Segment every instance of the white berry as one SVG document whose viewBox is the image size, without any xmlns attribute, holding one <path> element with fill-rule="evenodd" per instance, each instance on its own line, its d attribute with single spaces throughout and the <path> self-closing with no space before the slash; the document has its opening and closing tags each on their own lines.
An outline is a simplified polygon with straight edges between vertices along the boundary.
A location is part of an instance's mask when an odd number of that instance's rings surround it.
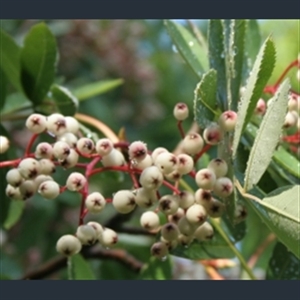
<svg viewBox="0 0 300 300">
<path fill-rule="evenodd" d="M 56 248 L 56 249 L 58 252 L 67 256 L 70 256 L 76 254 L 80 252 L 82 247 L 81 243 L 79 240 L 79 239 L 72 235 L 64 235 L 57 241 Z"/>
<path fill-rule="evenodd" d="M 90 194 L 89 194 L 86 199 L 85 201 L 85 205 L 89 212 L 96 214 L 97 213 L 101 212 L 104 208 L 106 204 L 106 201 L 104 197 L 98 192 L 94 192 Z"/>
</svg>

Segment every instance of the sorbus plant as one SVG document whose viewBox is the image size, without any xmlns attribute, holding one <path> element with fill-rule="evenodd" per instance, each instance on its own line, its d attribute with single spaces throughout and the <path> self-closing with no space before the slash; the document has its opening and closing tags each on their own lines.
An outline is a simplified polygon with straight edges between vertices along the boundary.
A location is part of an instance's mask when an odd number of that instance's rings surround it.
<svg viewBox="0 0 300 300">
<path fill-rule="evenodd" d="M 247 231 L 257 224 L 265 224 L 268 234 L 263 243 L 278 241 L 274 248 L 266 278 L 277 278 L 277 257 L 285 254 L 288 266 L 299 265 L 299 166 L 300 132 L 299 121 L 300 97 L 296 90 L 291 89 L 288 79 L 283 80 L 291 68 L 300 68 L 299 58 L 291 63 L 274 84 L 267 83 L 275 66 L 275 45 L 270 37 L 257 49 L 252 63 L 247 63 L 246 42 L 247 33 L 253 30 L 251 21 L 241 20 L 209 20 L 205 46 L 199 30 L 191 23 L 193 34 L 183 26 L 171 21 L 165 21 L 166 28 L 180 54 L 195 73 L 199 80 L 194 92 L 193 111 L 190 111 L 191 101 L 174 103 L 172 123 L 178 127 L 178 145 L 175 150 L 161 143 L 151 147 L 142 135 L 136 140 L 129 140 L 124 132 L 117 134 L 106 124 L 92 117 L 77 112 L 79 104 L 78 97 L 65 87 L 55 83 L 55 70 L 57 55 L 56 39 L 44 23 L 33 26 L 25 38 L 23 47 L 19 47 L 7 33 L 1 30 L 1 38 L 4 43 L 3 51 L 8 59 L 1 65 L 2 71 L 14 87 L 31 105 L 32 110 L 25 118 L 24 125 L 30 136 L 25 151 L 12 159 L 10 135 L 6 132 L 0 136 L 1 169 L 5 187 L 5 196 L 12 202 L 3 227 L 10 229 L 21 217 L 25 206 L 34 211 L 35 207 L 29 203 L 37 196 L 53 203 L 65 195 L 72 200 L 80 198 L 76 210 L 76 219 L 71 218 L 68 230 L 62 233 L 51 247 L 60 254 L 60 259 L 68 260 L 71 277 L 75 266 L 90 267 L 82 257 L 114 258 L 137 269 L 146 279 L 147 268 L 170 261 L 170 255 L 199 260 L 209 273 L 212 267 L 217 273 L 219 259 L 225 259 L 225 266 L 231 266 L 229 259 L 237 257 L 241 268 L 248 278 L 256 279 L 253 268 L 258 255 L 255 250 L 248 263 L 239 246 L 247 237 Z M 149 261 L 146 267 L 118 251 L 127 251 L 126 247 L 122 246 L 122 233 L 142 234 L 149 237 L 148 248 Z M 101 187 L 111 173 L 120 174 L 127 178 L 121 188 L 115 188 L 112 194 L 106 194 Z M 299 278 L 299 271 L 286 271 L 284 278 Z M 112 209 L 116 215 L 109 221 L 99 221 Z M 122 225 L 134 218 L 138 220 L 132 228 Z M 276 182 L 278 189 L 270 189 L 267 185 L 268 181 Z M 116 87 L 120 83 L 113 81 L 111 87 Z M 114 218 L 118 218 L 118 226 L 114 226 Z M 190 130 L 183 129 L 186 124 L 191 126 Z M 59 220 L 53 220 L 55 226 L 59 226 Z M 93 181 L 97 175 L 101 183 Z M 35 277 L 29 274 L 26 278 Z"/>
</svg>

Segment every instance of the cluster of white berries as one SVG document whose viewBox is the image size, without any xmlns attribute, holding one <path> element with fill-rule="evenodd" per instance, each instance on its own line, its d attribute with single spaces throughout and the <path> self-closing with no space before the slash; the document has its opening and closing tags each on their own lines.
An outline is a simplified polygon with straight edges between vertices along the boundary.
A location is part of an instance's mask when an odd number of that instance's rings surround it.
<svg viewBox="0 0 300 300">
<path fill-rule="evenodd" d="M 112 196 L 111 202 L 116 211 L 121 214 L 128 214 L 138 207 L 144 211 L 140 218 L 140 224 L 145 230 L 155 233 L 160 232 L 161 236 L 159 241 L 155 242 L 151 248 L 151 252 L 154 256 L 162 258 L 178 245 L 188 245 L 194 240 L 203 241 L 210 240 L 215 232 L 208 219 L 221 217 L 225 209 L 224 201 L 233 191 L 233 185 L 231 179 L 226 177 L 228 169 L 226 162 L 222 159 L 218 158 L 211 160 L 207 167 L 199 170 L 195 170 L 195 157 L 203 148 L 205 143 L 211 145 L 216 145 L 223 139 L 224 133 L 233 131 L 236 123 L 237 114 L 233 111 L 227 111 L 222 114 L 217 122 L 212 124 L 205 129 L 202 136 L 196 132 L 187 134 L 182 141 L 182 153 L 176 155 L 161 146 L 149 152 L 146 143 L 139 141 L 132 142 L 127 148 L 129 160 L 128 165 L 122 152 L 115 148 L 111 140 L 103 138 L 95 142 L 91 139 L 79 135 L 79 125 L 76 119 L 55 113 L 47 117 L 39 114 L 33 114 L 26 120 L 26 126 L 32 133 L 37 134 L 47 133 L 53 137 L 54 143 L 41 142 L 37 145 L 33 153 L 22 159 L 18 165 L 7 173 L 6 178 L 8 184 L 6 190 L 7 197 L 17 200 L 25 200 L 31 197 L 37 192 L 47 199 L 53 200 L 66 189 L 75 192 L 83 192 L 87 195 L 84 200 L 87 213 L 97 214 L 103 211 L 107 203 L 106 198 L 99 192 L 88 193 L 88 178 L 78 172 L 71 173 L 63 185 L 59 185 L 51 176 L 59 165 L 65 169 L 74 167 L 79 161 L 80 156 L 89 157 L 99 157 L 104 167 L 128 167 L 127 171 L 139 176 L 134 189 L 126 189 L 117 191 Z M 118 237 L 116 232 L 96 222 L 89 222 L 79 226 L 75 234 L 66 234 L 59 239 L 56 246 L 58 252 L 68 256 L 78 253 L 84 245 L 91 245 L 97 242 L 106 247 L 110 247 L 117 243 Z M 198 189 L 194 192 L 177 190 L 175 183 L 189 173 L 194 173 L 195 183 Z M 187 105 L 179 102 L 175 107 L 173 112 L 176 119 L 181 122 L 187 118 L 189 113 Z M 160 195 L 159 188 L 166 183 L 172 190 L 172 194 Z M 164 214 L 167 220 L 166 224 L 161 224 L 159 214 Z"/>
</svg>

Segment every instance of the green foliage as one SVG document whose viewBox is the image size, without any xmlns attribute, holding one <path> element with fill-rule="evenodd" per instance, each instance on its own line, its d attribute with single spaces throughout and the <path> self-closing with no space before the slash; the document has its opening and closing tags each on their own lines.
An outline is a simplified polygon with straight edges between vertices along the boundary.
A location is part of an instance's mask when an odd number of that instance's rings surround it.
<svg viewBox="0 0 300 300">
<path fill-rule="evenodd" d="M 15 88 L 21 91 L 22 90 L 20 82 L 20 57 L 21 49 L 9 35 L 1 30 L 0 32 L 1 48 L 1 68 L 6 75 L 8 79 Z"/>
<path fill-rule="evenodd" d="M 55 103 L 57 108 L 56 111 L 58 111 L 64 115 L 69 116 L 73 116 L 76 112 L 78 108 L 79 103 L 77 98 L 67 89 L 64 87 L 57 85 L 53 85 L 51 88 L 51 95 L 54 100 Z"/>
<path fill-rule="evenodd" d="M 94 274 L 89 263 L 83 258 L 81 254 L 76 254 L 68 258 L 68 269 L 69 279 L 72 280 L 94 280 L 96 279 Z"/>
<path fill-rule="evenodd" d="M 238 110 L 238 116 L 237 123 L 234 135 L 233 150 L 233 155 L 235 155 L 241 136 L 241 135 L 250 119 L 251 118 L 257 103 L 262 93 L 263 89 L 268 81 L 272 73 L 274 67 L 275 61 L 275 49 L 273 41 L 269 37 L 262 46 L 259 53 L 257 57 L 246 86 L 246 90 L 243 92 L 242 99 L 241 103 Z"/>
<path fill-rule="evenodd" d="M 288 250 L 283 244 L 278 242 L 275 247 L 271 258 L 268 266 L 267 275 L 266 279 L 270 279 L 293 280 L 300 279 L 300 263 L 299 259 Z"/>
<path fill-rule="evenodd" d="M 56 40 L 55 38 L 49 29 L 43 22 L 32 27 L 30 31 L 27 35 L 24 42 L 24 46 L 21 51 L 21 80 L 24 91 L 29 99 L 35 104 L 41 103 L 49 90 L 54 80 L 56 67 L 57 55 Z"/>
<path fill-rule="evenodd" d="M 259 97 L 267 98 L 264 89 L 270 78 L 279 77 L 275 67 L 275 47 L 277 40 L 260 33 L 261 23 L 255 20 L 212 20 L 199 24 L 199 28 L 192 24 L 189 29 L 179 21 L 136 21 L 140 26 L 143 22 L 146 34 L 129 43 L 127 38 L 134 38 L 127 32 L 130 21 L 125 21 L 124 26 L 111 28 L 113 21 L 99 21 L 95 27 L 102 30 L 91 43 L 88 26 L 81 32 L 72 29 L 72 21 L 64 21 L 68 24 L 59 34 L 57 22 L 49 20 L 45 23 L 32 22 L 21 47 L 8 33 L 1 30 L 0 108 L 1 118 L 0 134 L 10 138 L 12 146 L 7 153 L 0 155 L 0 162 L 21 157 L 24 152 L 23 131 L 17 135 L 24 125 L 24 119 L 32 112 L 47 114 L 58 112 L 73 117 L 77 112 L 97 118 L 117 133 L 121 127 L 127 128 L 118 135 L 131 142 L 137 137 L 148 143 L 150 149 L 161 145 L 173 150 L 178 142 L 175 120 L 171 119 L 170 111 L 176 102 L 187 102 L 189 107 L 193 107 L 194 119 L 202 131 L 210 123 L 216 121 L 222 111 L 230 109 L 238 112 L 238 122 L 234 133 L 226 133 L 223 142 L 207 151 L 197 164 L 197 169 L 205 167 L 211 158 L 218 156 L 226 160 L 229 167 L 228 175 L 237 186 L 228 198 L 217 197 L 226 205 L 226 213 L 219 219 L 208 218 L 215 230 L 214 239 L 206 242 L 194 242 L 188 247 L 180 246 L 171 251 L 172 255 L 194 260 L 222 258 L 238 258 L 240 268 L 247 272 L 249 278 L 255 278 L 246 262 L 268 238 L 274 236 L 281 242 L 273 241 L 259 258 L 257 265 L 265 269 L 267 279 L 299 279 L 299 177 L 299 160 L 280 140 L 287 105 L 290 81 L 293 88 L 294 79 L 284 81 L 274 96 L 263 119 L 252 117 Z M 61 235 L 75 232 L 78 209 L 82 204 L 82 199 L 77 193 L 65 192 L 52 202 L 37 195 L 28 201 L 10 201 L 5 194 L 5 175 L 9 168 L 0 168 L 0 199 L 1 203 L 0 220 L 2 231 L 9 236 L 7 250 L 5 243 L 1 255 L 1 278 L 14 279 L 22 276 L 25 257 L 33 246 L 42 261 L 46 262 L 56 254 L 54 244 Z M 138 236 L 121 237 L 117 246 L 126 250 L 130 259 L 136 258 L 143 267 L 139 272 L 116 260 L 87 260 L 80 253 L 68 258 L 68 279 L 128 279 L 163 280 L 172 278 L 174 261 L 169 255 L 165 261 L 149 256 L 151 244 L 154 236 Z M 101 190 L 106 196 L 133 183 L 124 172 L 105 172 L 91 178 L 90 189 Z M 140 208 L 126 216 L 115 215 L 113 209 L 108 208 L 107 214 L 94 217 L 104 226 L 111 223 L 116 230 L 135 229 L 139 224 Z M 94 127 L 87 123 L 80 124 L 80 133 L 96 141 L 105 134 L 99 127 L 102 123 L 95 121 Z M 248 217 L 239 223 L 235 216 L 237 203 L 245 205 L 248 211 Z M 70 170 L 61 170 L 52 176 L 62 187 Z M 181 185 L 192 192 L 194 182 L 189 178 Z M 110 35 L 118 39 L 109 49 L 105 46 Z M 167 223 L 167 217 L 160 212 L 160 224 Z M 193 71 L 194 79 L 186 71 L 187 64 Z M 183 59 L 186 64 L 174 63 L 177 58 Z M 245 91 L 240 100 L 240 89 L 245 85 Z M 74 38 L 75 43 L 66 47 L 66 41 L 71 43 Z M 67 35 L 71 33 L 72 39 L 63 39 Z M 64 53 L 68 47 L 75 50 Z M 61 279 L 67 275 L 54 275 Z M 63 59 L 58 62 L 58 52 Z M 135 237 L 140 243 L 132 243 Z M 15 253 L 9 253 L 12 245 Z M 77 41 L 90 41 L 85 44 Z M 282 55 L 278 55 L 279 64 Z M 115 57 L 121 58 L 116 63 Z"/>
<path fill-rule="evenodd" d="M 208 68 L 207 54 L 196 38 L 185 28 L 182 25 L 166 19 L 165 24 L 170 35 L 176 47 L 182 56 L 198 77 L 200 78 L 203 72 L 205 72 Z"/>
<path fill-rule="evenodd" d="M 25 202 L 21 200 L 17 200 L 15 201 L 11 201 L 10 204 L 8 214 L 3 226 L 5 229 L 9 229 L 17 223 L 21 217 L 24 209 L 25 207 Z"/>
<path fill-rule="evenodd" d="M 286 80 L 281 86 L 273 98 L 265 116 L 264 117 L 258 131 L 252 148 L 249 157 L 246 171 L 244 188 L 246 191 L 251 189 L 259 180 L 267 168 L 270 162 L 279 140 L 287 109 L 288 95 L 289 88 L 290 88 L 288 80 Z"/>
<path fill-rule="evenodd" d="M 195 120 L 200 127 L 201 128 L 205 128 L 213 120 L 216 113 L 215 110 L 216 91 L 217 81 L 217 74 L 215 70 L 211 69 L 207 73 L 203 74 L 201 81 L 198 83 L 196 88 L 194 92 L 195 96 L 194 97 L 194 116 Z"/>
<path fill-rule="evenodd" d="M 116 79 L 114 80 L 110 80 L 100 81 L 88 84 L 80 87 L 74 90 L 73 93 L 78 99 L 80 101 L 86 100 L 92 97 L 94 97 L 100 95 L 109 91 L 123 84 L 125 82 L 121 79 Z"/>
<path fill-rule="evenodd" d="M 150 257 L 149 261 L 147 262 L 141 271 L 139 278 L 141 280 L 163 280 L 170 279 L 172 276 L 172 262 L 170 257 L 166 257 L 166 259 L 161 260 L 154 257 Z"/>
</svg>

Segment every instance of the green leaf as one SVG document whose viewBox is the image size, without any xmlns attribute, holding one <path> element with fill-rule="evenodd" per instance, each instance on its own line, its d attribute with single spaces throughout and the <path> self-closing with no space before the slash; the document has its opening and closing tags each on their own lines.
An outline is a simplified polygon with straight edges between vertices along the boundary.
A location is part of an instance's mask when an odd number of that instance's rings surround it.
<svg viewBox="0 0 300 300">
<path fill-rule="evenodd" d="M 282 167 L 295 177 L 300 178 L 300 171 L 299 173 L 300 167 L 300 162 L 290 153 L 284 148 L 281 146 L 279 146 L 276 151 L 273 157 L 276 162 Z"/>
<path fill-rule="evenodd" d="M 269 262 L 266 279 L 272 279 L 291 280 L 300 279 L 300 260 L 287 249 L 283 244 L 278 242 L 275 247 L 271 258 Z"/>
<path fill-rule="evenodd" d="M 3 71 L 2 70 L 1 68 L 0 71 L 0 112 L 1 110 L 5 104 L 6 96 L 7 84 L 7 80 L 5 75 Z"/>
<path fill-rule="evenodd" d="M 187 258 L 193 260 L 209 259 L 218 258 L 231 258 L 236 257 L 234 253 L 219 233 L 219 232 L 215 230 L 214 238 L 210 241 L 206 241 L 202 242 L 194 241 L 188 247 L 180 246 L 176 247 L 172 252 L 172 254 L 181 257 Z"/>
<path fill-rule="evenodd" d="M 22 90 L 20 82 L 20 55 L 21 49 L 9 35 L 1 30 L 0 31 L 0 37 L 1 59 L 1 68 L 7 77 L 8 79 L 15 88 L 20 91 Z"/>
<path fill-rule="evenodd" d="M 25 207 L 25 202 L 20 200 L 21 201 L 11 201 L 7 217 L 4 223 L 4 228 L 8 230 L 16 224 L 22 215 L 23 212 Z"/>
<path fill-rule="evenodd" d="M 165 24 L 167 28 L 168 32 L 171 37 L 173 42 L 181 55 L 187 63 L 192 69 L 199 78 L 200 78 L 203 72 L 208 69 L 208 65 L 207 54 L 203 48 L 200 45 L 196 38 L 183 26 L 174 22 L 169 20 L 165 20 Z"/>
<path fill-rule="evenodd" d="M 262 121 L 249 156 L 245 177 L 244 190 L 250 190 L 258 182 L 270 163 L 276 147 L 280 138 L 281 133 L 286 113 L 288 100 L 288 93 L 290 87 L 288 79 L 286 79 L 279 88 L 276 93 Z"/>
<path fill-rule="evenodd" d="M 1 111 L 1 116 L 7 115 L 8 114 L 12 114 L 17 111 L 30 106 L 31 103 L 29 101 L 23 94 L 19 93 L 14 93 L 9 95 L 8 94 L 7 100 L 6 98 L 5 104 L 2 110 Z"/>
<path fill-rule="evenodd" d="M 256 60 L 250 76 L 247 83 L 245 92 L 243 93 L 242 98 L 240 105 L 238 109 L 238 115 L 236 127 L 234 134 L 233 149 L 233 155 L 235 156 L 236 152 L 242 133 L 246 127 L 247 124 L 250 120 L 257 103 L 268 80 L 270 77 L 274 68 L 275 62 L 275 49 L 273 41 L 269 37 L 262 46 Z"/>
<path fill-rule="evenodd" d="M 198 83 L 194 92 L 194 112 L 195 120 L 200 127 L 204 128 L 213 121 L 216 112 L 214 111 L 215 107 L 216 100 L 217 80 L 217 74 L 215 70 L 211 69 L 206 73 L 203 76 L 200 82 Z"/>
<path fill-rule="evenodd" d="M 229 51 L 231 83 L 230 82 L 231 92 L 231 105 L 229 102 L 229 108 L 232 110 L 237 111 L 238 99 L 239 101 L 240 88 L 242 79 L 242 75 L 244 59 L 245 32 L 246 30 L 246 20 L 231 20 L 231 42 L 229 46 Z"/>
<path fill-rule="evenodd" d="M 34 104 L 38 104 L 42 102 L 54 80 L 57 56 L 56 41 L 52 33 L 43 22 L 32 27 L 25 39 L 24 43 L 24 47 L 21 52 L 21 79 L 23 88 L 27 96 Z"/>
<path fill-rule="evenodd" d="M 80 101 L 86 100 L 86 99 L 100 95 L 110 91 L 123 84 L 125 80 L 121 79 L 117 79 L 113 80 L 110 80 L 100 81 L 85 85 L 81 87 L 74 89 L 72 92 L 76 98 Z"/>
<path fill-rule="evenodd" d="M 161 280 L 172 279 L 172 262 L 170 256 L 167 256 L 165 260 L 161 260 L 154 257 L 150 257 L 149 262 L 145 265 L 141 271 L 141 273 L 139 279 L 142 280 Z"/>
<path fill-rule="evenodd" d="M 59 112 L 66 116 L 73 116 L 76 112 L 78 108 L 79 103 L 77 98 L 66 88 L 62 86 L 56 84 L 51 87 L 51 96 L 55 101 L 55 103 Z"/>
<path fill-rule="evenodd" d="M 85 260 L 81 254 L 76 254 L 68 258 L 69 279 L 72 280 L 94 280 L 96 279 L 91 267 L 89 263 Z"/>
<path fill-rule="evenodd" d="M 288 173 L 296 177 L 296 178 L 300 178 L 300 174 L 299 172 L 300 166 L 300 162 L 290 153 L 282 146 L 278 146 L 273 156 L 273 160 Z M 246 132 L 248 137 L 249 137 L 251 147 L 252 147 L 253 141 L 257 134 L 258 128 L 250 122 L 247 126 Z"/>
<path fill-rule="evenodd" d="M 248 203 L 250 203 L 257 213 L 270 229 L 287 248 L 291 251 L 300 259 L 300 251 L 299 228 L 300 224 L 299 213 L 299 203 L 300 185 L 296 185 L 294 186 L 290 186 L 279 188 L 266 196 L 262 201 L 249 200 Z"/>
<path fill-rule="evenodd" d="M 257 20 L 252 19 L 254 20 L 247 20 L 246 41 L 245 43 L 247 55 L 250 59 L 252 63 L 254 62 L 257 55 L 258 54 L 261 43 L 261 36 L 258 23 Z"/>
<path fill-rule="evenodd" d="M 224 35 L 223 26 L 221 20 L 209 20 L 208 32 L 209 58 L 210 68 L 217 70 L 217 102 L 221 109 L 225 110 L 226 105 L 227 101 L 227 88 L 226 73 L 225 60 L 224 39 Z"/>
</svg>

